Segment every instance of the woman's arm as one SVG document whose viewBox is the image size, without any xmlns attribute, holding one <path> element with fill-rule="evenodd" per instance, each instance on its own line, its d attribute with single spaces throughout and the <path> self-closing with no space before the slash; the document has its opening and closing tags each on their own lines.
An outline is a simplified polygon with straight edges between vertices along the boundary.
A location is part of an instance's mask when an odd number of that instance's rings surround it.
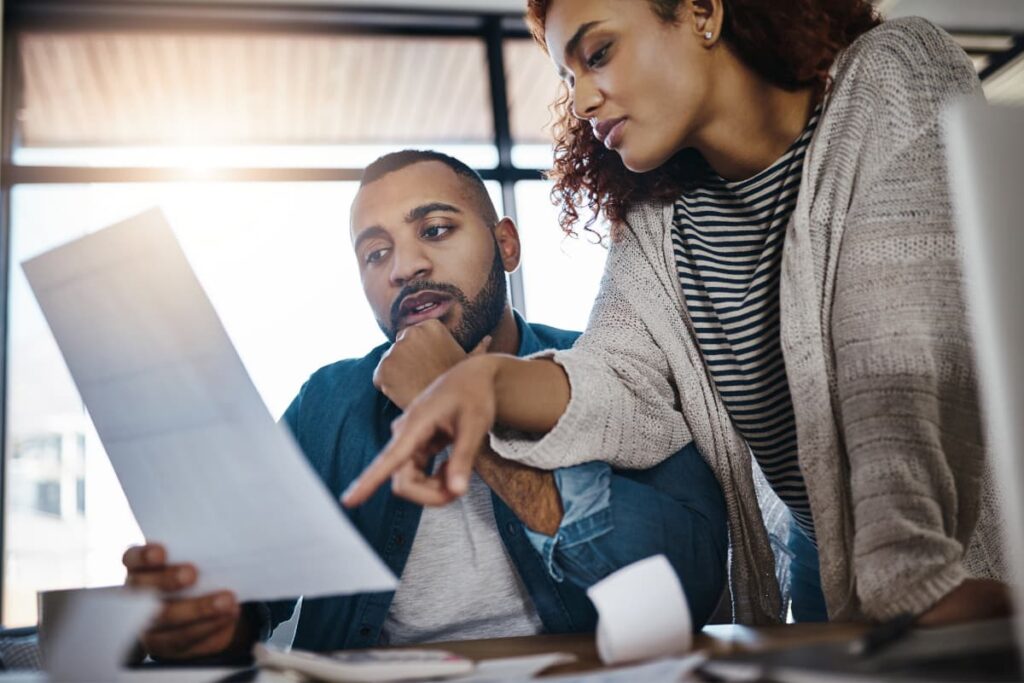
<svg viewBox="0 0 1024 683">
<path fill-rule="evenodd" d="M 873 70 L 888 69 L 885 94 L 873 102 L 879 135 L 847 217 L 836 282 L 832 326 L 840 417 L 848 460 L 854 520 L 854 566 L 858 596 L 865 614 L 882 620 L 902 613 L 923 614 L 928 622 L 938 609 L 940 622 L 991 614 L 992 605 L 956 600 L 957 593 L 978 594 L 963 564 L 965 550 L 976 523 L 985 451 L 971 343 L 939 121 L 943 105 L 956 95 L 978 93 L 972 64 L 956 50 L 936 48 L 948 40 L 935 29 L 915 24 L 867 66 L 861 78 L 872 79 Z M 894 87 L 894 74 L 902 74 L 906 81 Z"/>
</svg>

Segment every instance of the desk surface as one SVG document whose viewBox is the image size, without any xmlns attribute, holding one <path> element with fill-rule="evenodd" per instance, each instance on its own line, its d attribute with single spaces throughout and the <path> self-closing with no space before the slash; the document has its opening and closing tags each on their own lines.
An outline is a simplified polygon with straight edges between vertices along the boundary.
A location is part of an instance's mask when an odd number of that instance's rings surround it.
<svg viewBox="0 0 1024 683">
<path fill-rule="evenodd" d="M 774 649 L 854 638 L 864 633 L 867 627 L 862 624 L 830 623 L 826 624 L 795 624 L 760 627 L 748 627 L 730 624 L 709 626 L 696 636 L 694 648 L 706 651 L 713 656 L 746 652 L 762 652 Z M 603 668 L 597 653 L 593 634 L 571 634 L 453 642 L 416 646 L 447 650 L 475 660 L 531 655 L 553 652 L 568 652 L 577 656 L 575 663 L 550 669 L 545 675 L 557 675 Z"/>
</svg>

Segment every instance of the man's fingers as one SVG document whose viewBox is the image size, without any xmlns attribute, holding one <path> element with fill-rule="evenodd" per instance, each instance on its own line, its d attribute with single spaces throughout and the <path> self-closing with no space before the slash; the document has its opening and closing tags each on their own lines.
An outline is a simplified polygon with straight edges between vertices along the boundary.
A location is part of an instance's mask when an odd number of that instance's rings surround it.
<svg viewBox="0 0 1024 683">
<path fill-rule="evenodd" d="M 166 549 L 160 544 L 153 543 L 140 546 L 134 546 L 127 549 L 122 557 L 122 561 L 124 565 L 129 571 L 139 569 L 154 568 L 162 566 L 166 563 Z"/>
<path fill-rule="evenodd" d="M 239 608 L 236 598 L 229 590 L 197 598 L 165 601 L 163 609 L 155 621 L 151 630 L 160 631 L 177 628 L 200 621 L 229 615 L 236 614 Z"/>
<path fill-rule="evenodd" d="M 174 592 L 188 587 L 194 584 L 197 578 L 197 570 L 190 564 L 169 565 L 161 569 L 129 571 L 126 582 L 129 586 L 139 588 L 151 588 L 166 592 Z"/>
<path fill-rule="evenodd" d="M 363 503 L 405 463 L 411 461 L 429 444 L 436 443 L 434 420 L 426 416 L 414 423 L 406 422 L 400 427 L 396 425 L 394 435 L 385 448 L 343 494 L 342 501 L 346 507 L 354 507 Z"/>
<path fill-rule="evenodd" d="M 214 653 L 223 649 L 229 644 L 239 616 L 235 614 L 208 619 L 175 629 L 147 631 L 143 636 L 142 641 L 144 646 L 150 654 L 161 658 L 176 659 Z M 197 652 L 196 646 L 208 640 L 213 640 L 212 636 L 218 636 L 223 643 L 219 648 L 205 653 Z"/>
<path fill-rule="evenodd" d="M 185 652 L 185 657 L 190 658 L 194 658 L 220 654 L 230 646 L 234 639 L 235 633 L 235 628 L 227 628 L 216 631 L 207 637 L 192 644 Z"/>
<path fill-rule="evenodd" d="M 471 357 L 487 353 L 493 340 L 492 336 L 486 335 L 468 355 Z"/>
</svg>

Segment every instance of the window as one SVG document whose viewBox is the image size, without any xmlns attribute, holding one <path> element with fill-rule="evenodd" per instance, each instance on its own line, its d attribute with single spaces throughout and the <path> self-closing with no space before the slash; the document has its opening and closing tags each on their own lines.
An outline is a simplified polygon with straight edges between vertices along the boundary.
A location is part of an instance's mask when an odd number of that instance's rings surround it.
<svg viewBox="0 0 1024 683">
<path fill-rule="evenodd" d="M 559 87 L 550 64 L 519 23 L 491 17 L 432 16 L 431 29 L 408 32 L 389 18 L 364 35 L 314 26 L 307 32 L 288 32 L 280 26 L 244 33 L 229 25 L 194 31 L 167 29 L 152 12 L 118 7 L 118 17 L 134 17 L 139 30 L 112 29 L 102 14 L 76 22 L 72 30 L 39 30 L 37 22 L 22 28 L 9 13 L 6 29 L 18 56 L 15 130 L 4 130 L 13 157 L 0 182 L 10 208 L 2 217 L 9 241 L 6 424 L 6 492 L 2 622 L 9 627 L 34 623 L 37 590 L 114 584 L 124 580 L 120 559 L 125 547 L 143 538 L 19 265 L 31 256 L 154 206 L 162 208 L 272 415 L 280 415 L 310 372 L 340 358 L 362 355 L 384 339 L 363 296 L 348 240 L 348 212 L 362 167 L 385 152 L 423 146 L 452 154 L 482 172 L 498 209 L 517 215 L 523 234 L 525 298 L 513 297 L 531 320 L 579 330 L 585 323 L 605 253 L 601 246 L 561 237 L 540 171 L 551 163 L 548 105 Z M 505 64 L 504 80 L 491 85 L 487 60 L 496 41 Z M 510 106 L 508 127 L 499 126 L 492 85 L 505 89 Z M 503 145 L 512 149 L 513 164 L 498 161 Z"/>
<path fill-rule="evenodd" d="M 557 209 L 550 202 L 551 183 L 547 181 L 524 181 L 516 184 L 515 191 L 523 249 L 523 276 L 526 306 L 531 321 L 577 330 L 585 329 L 598 288 L 607 252 L 603 244 L 597 243 L 596 236 L 579 228 L 577 237 L 566 236 L 560 228 L 557 219 Z"/>
</svg>

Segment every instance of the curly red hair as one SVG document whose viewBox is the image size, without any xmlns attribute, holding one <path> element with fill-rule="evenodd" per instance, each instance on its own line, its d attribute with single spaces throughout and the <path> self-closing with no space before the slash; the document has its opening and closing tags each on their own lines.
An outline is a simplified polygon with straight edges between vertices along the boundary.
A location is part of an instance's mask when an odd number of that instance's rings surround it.
<svg viewBox="0 0 1024 683">
<path fill-rule="evenodd" d="M 870 0 L 723 0 L 725 20 L 720 37 L 745 64 L 769 82 L 789 90 L 811 87 L 822 95 L 829 87 L 829 70 L 838 53 L 881 21 Z M 575 236 L 581 208 L 594 215 L 583 228 L 600 236 L 592 227 L 602 213 L 613 225 L 623 222 L 630 207 L 647 200 L 672 201 L 707 167 L 695 149 L 682 150 L 659 168 L 640 175 L 625 168 L 618 154 L 605 148 L 592 134 L 589 123 L 573 116 L 571 95 L 566 87 L 554 104 L 555 163 L 547 176 L 555 181 L 551 199 L 561 207 L 559 221 L 564 232 Z M 527 0 L 527 21 L 534 37 L 545 50 L 545 19 L 552 0 Z M 682 0 L 646 0 L 652 10 L 663 22 L 677 22 Z"/>
</svg>

